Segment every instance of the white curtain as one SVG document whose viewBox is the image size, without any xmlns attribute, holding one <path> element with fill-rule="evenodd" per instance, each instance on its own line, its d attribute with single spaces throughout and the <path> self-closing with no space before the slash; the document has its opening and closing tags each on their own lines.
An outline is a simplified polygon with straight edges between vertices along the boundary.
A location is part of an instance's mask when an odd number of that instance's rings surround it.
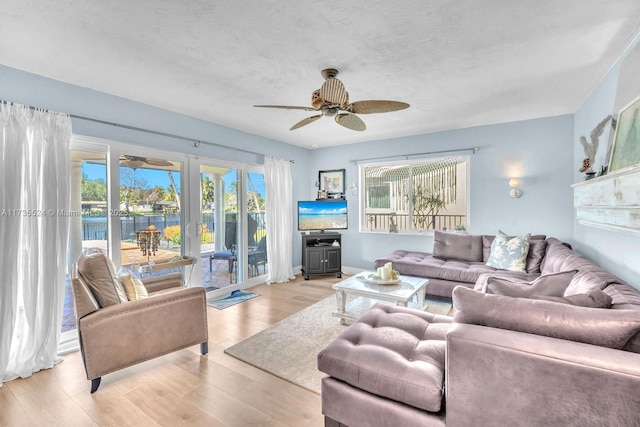
<svg viewBox="0 0 640 427">
<path fill-rule="evenodd" d="M 292 266 L 292 242 L 293 210 L 291 168 L 289 160 L 265 156 L 265 183 L 267 196 L 266 207 L 267 241 L 267 252 L 269 256 L 269 276 L 266 284 L 277 283 L 283 283 L 295 278 Z"/>
<path fill-rule="evenodd" d="M 64 298 L 66 254 L 69 231 L 70 181 L 70 160 L 71 119 L 67 114 L 38 110 L 32 111 L 29 107 L 3 102 L 0 106 L 0 236 L 2 251 L 0 258 L 2 281 L 0 285 L 0 383 L 19 377 L 26 377 L 57 362 L 57 348 L 60 335 Z"/>
</svg>

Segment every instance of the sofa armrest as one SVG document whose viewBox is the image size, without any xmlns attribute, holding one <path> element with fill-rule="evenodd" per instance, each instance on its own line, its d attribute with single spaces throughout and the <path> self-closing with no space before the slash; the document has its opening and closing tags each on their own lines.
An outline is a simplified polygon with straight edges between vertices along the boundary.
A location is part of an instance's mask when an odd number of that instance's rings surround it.
<svg viewBox="0 0 640 427">
<path fill-rule="evenodd" d="M 142 279 L 143 284 L 149 293 L 156 292 L 165 289 L 175 287 L 181 287 L 183 284 L 183 278 L 182 274 L 177 272 L 159 276 L 154 276 Z"/>
<path fill-rule="evenodd" d="M 561 425 L 565 426 L 640 425 L 640 354 L 548 337 L 475 325 L 456 323 L 447 335 L 446 379 L 447 424 L 459 426 L 476 425 L 494 425 L 498 420 L 500 425 Z"/>
<path fill-rule="evenodd" d="M 206 302 L 206 293 L 203 287 L 179 288 L 172 292 L 161 293 L 144 299 L 118 304 L 103 308 L 80 319 L 78 325 L 78 331 L 88 379 L 98 378 L 106 374 L 179 349 L 206 342 L 208 338 Z"/>
</svg>

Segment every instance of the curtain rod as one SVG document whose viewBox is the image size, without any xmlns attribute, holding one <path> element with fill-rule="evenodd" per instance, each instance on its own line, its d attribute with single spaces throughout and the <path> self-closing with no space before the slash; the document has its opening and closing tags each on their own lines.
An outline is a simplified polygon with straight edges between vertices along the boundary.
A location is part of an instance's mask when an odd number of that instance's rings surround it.
<svg viewBox="0 0 640 427">
<path fill-rule="evenodd" d="M 224 145 L 203 140 L 187 137 L 169 133 L 123 124 L 115 122 L 111 122 L 93 118 L 71 114 L 68 115 L 73 118 L 121 128 L 166 137 L 192 142 L 194 147 L 197 148 L 202 144 L 225 149 L 241 152 L 254 155 L 266 156 L 266 154 L 234 147 Z M 33 111 L 37 108 L 29 105 L 27 107 Z M 13 103 L 10 101 L 0 100 L 1 103 Z M 292 163 L 295 163 L 295 160 L 288 160 Z"/>
<path fill-rule="evenodd" d="M 388 159 L 399 158 L 403 158 L 407 160 L 411 157 L 427 155 L 435 154 L 439 154 L 459 152 L 466 152 L 471 151 L 473 155 L 481 148 L 477 146 L 475 147 L 466 148 L 458 149 L 446 150 L 436 151 L 417 153 L 397 155 L 385 156 L 367 158 L 363 158 L 350 160 L 351 163 L 356 164 L 360 162 L 374 160 Z"/>
</svg>

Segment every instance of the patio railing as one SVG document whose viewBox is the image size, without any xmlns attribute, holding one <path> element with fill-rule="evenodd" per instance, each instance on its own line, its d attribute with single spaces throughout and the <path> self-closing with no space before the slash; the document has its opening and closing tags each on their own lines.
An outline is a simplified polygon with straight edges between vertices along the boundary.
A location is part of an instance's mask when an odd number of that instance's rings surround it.
<svg viewBox="0 0 640 427">
<path fill-rule="evenodd" d="M 398 231 L 415 230 L 441 230 L 439 231 L 453 230 L 458 226 L 464 226 L 466 229 L 466 215 L 431 215 L 413 216 L 413 225 L 408 214 L 371 213 L 366 215 L 367 222 L 365 227 L 370 230 L 375 231 L 389 231 L 392 217 L 397 227 Z M 419 225 L 423 225 L 422 229 Z"/>
</svg>

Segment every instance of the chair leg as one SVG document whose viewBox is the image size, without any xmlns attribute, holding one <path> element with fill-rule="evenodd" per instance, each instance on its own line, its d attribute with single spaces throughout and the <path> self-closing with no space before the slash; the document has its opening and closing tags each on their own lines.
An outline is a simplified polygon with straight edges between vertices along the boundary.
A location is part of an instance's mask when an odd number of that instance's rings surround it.
<svg viewBox="0 0 640 427">
<path fill-rule="evenodd" d="M 200 344 L 200 350 L 202 355 L 204 355 L 208 354 L 208 342 L 204 342 Z"/>
<path fill-rule="evenodd" d="M 101 382 L 101 377 L 97 377 L 99 378 L 92 379 L 91 382 L 91 393 L 94 393 L 98 388 Z"/>
</svg>

